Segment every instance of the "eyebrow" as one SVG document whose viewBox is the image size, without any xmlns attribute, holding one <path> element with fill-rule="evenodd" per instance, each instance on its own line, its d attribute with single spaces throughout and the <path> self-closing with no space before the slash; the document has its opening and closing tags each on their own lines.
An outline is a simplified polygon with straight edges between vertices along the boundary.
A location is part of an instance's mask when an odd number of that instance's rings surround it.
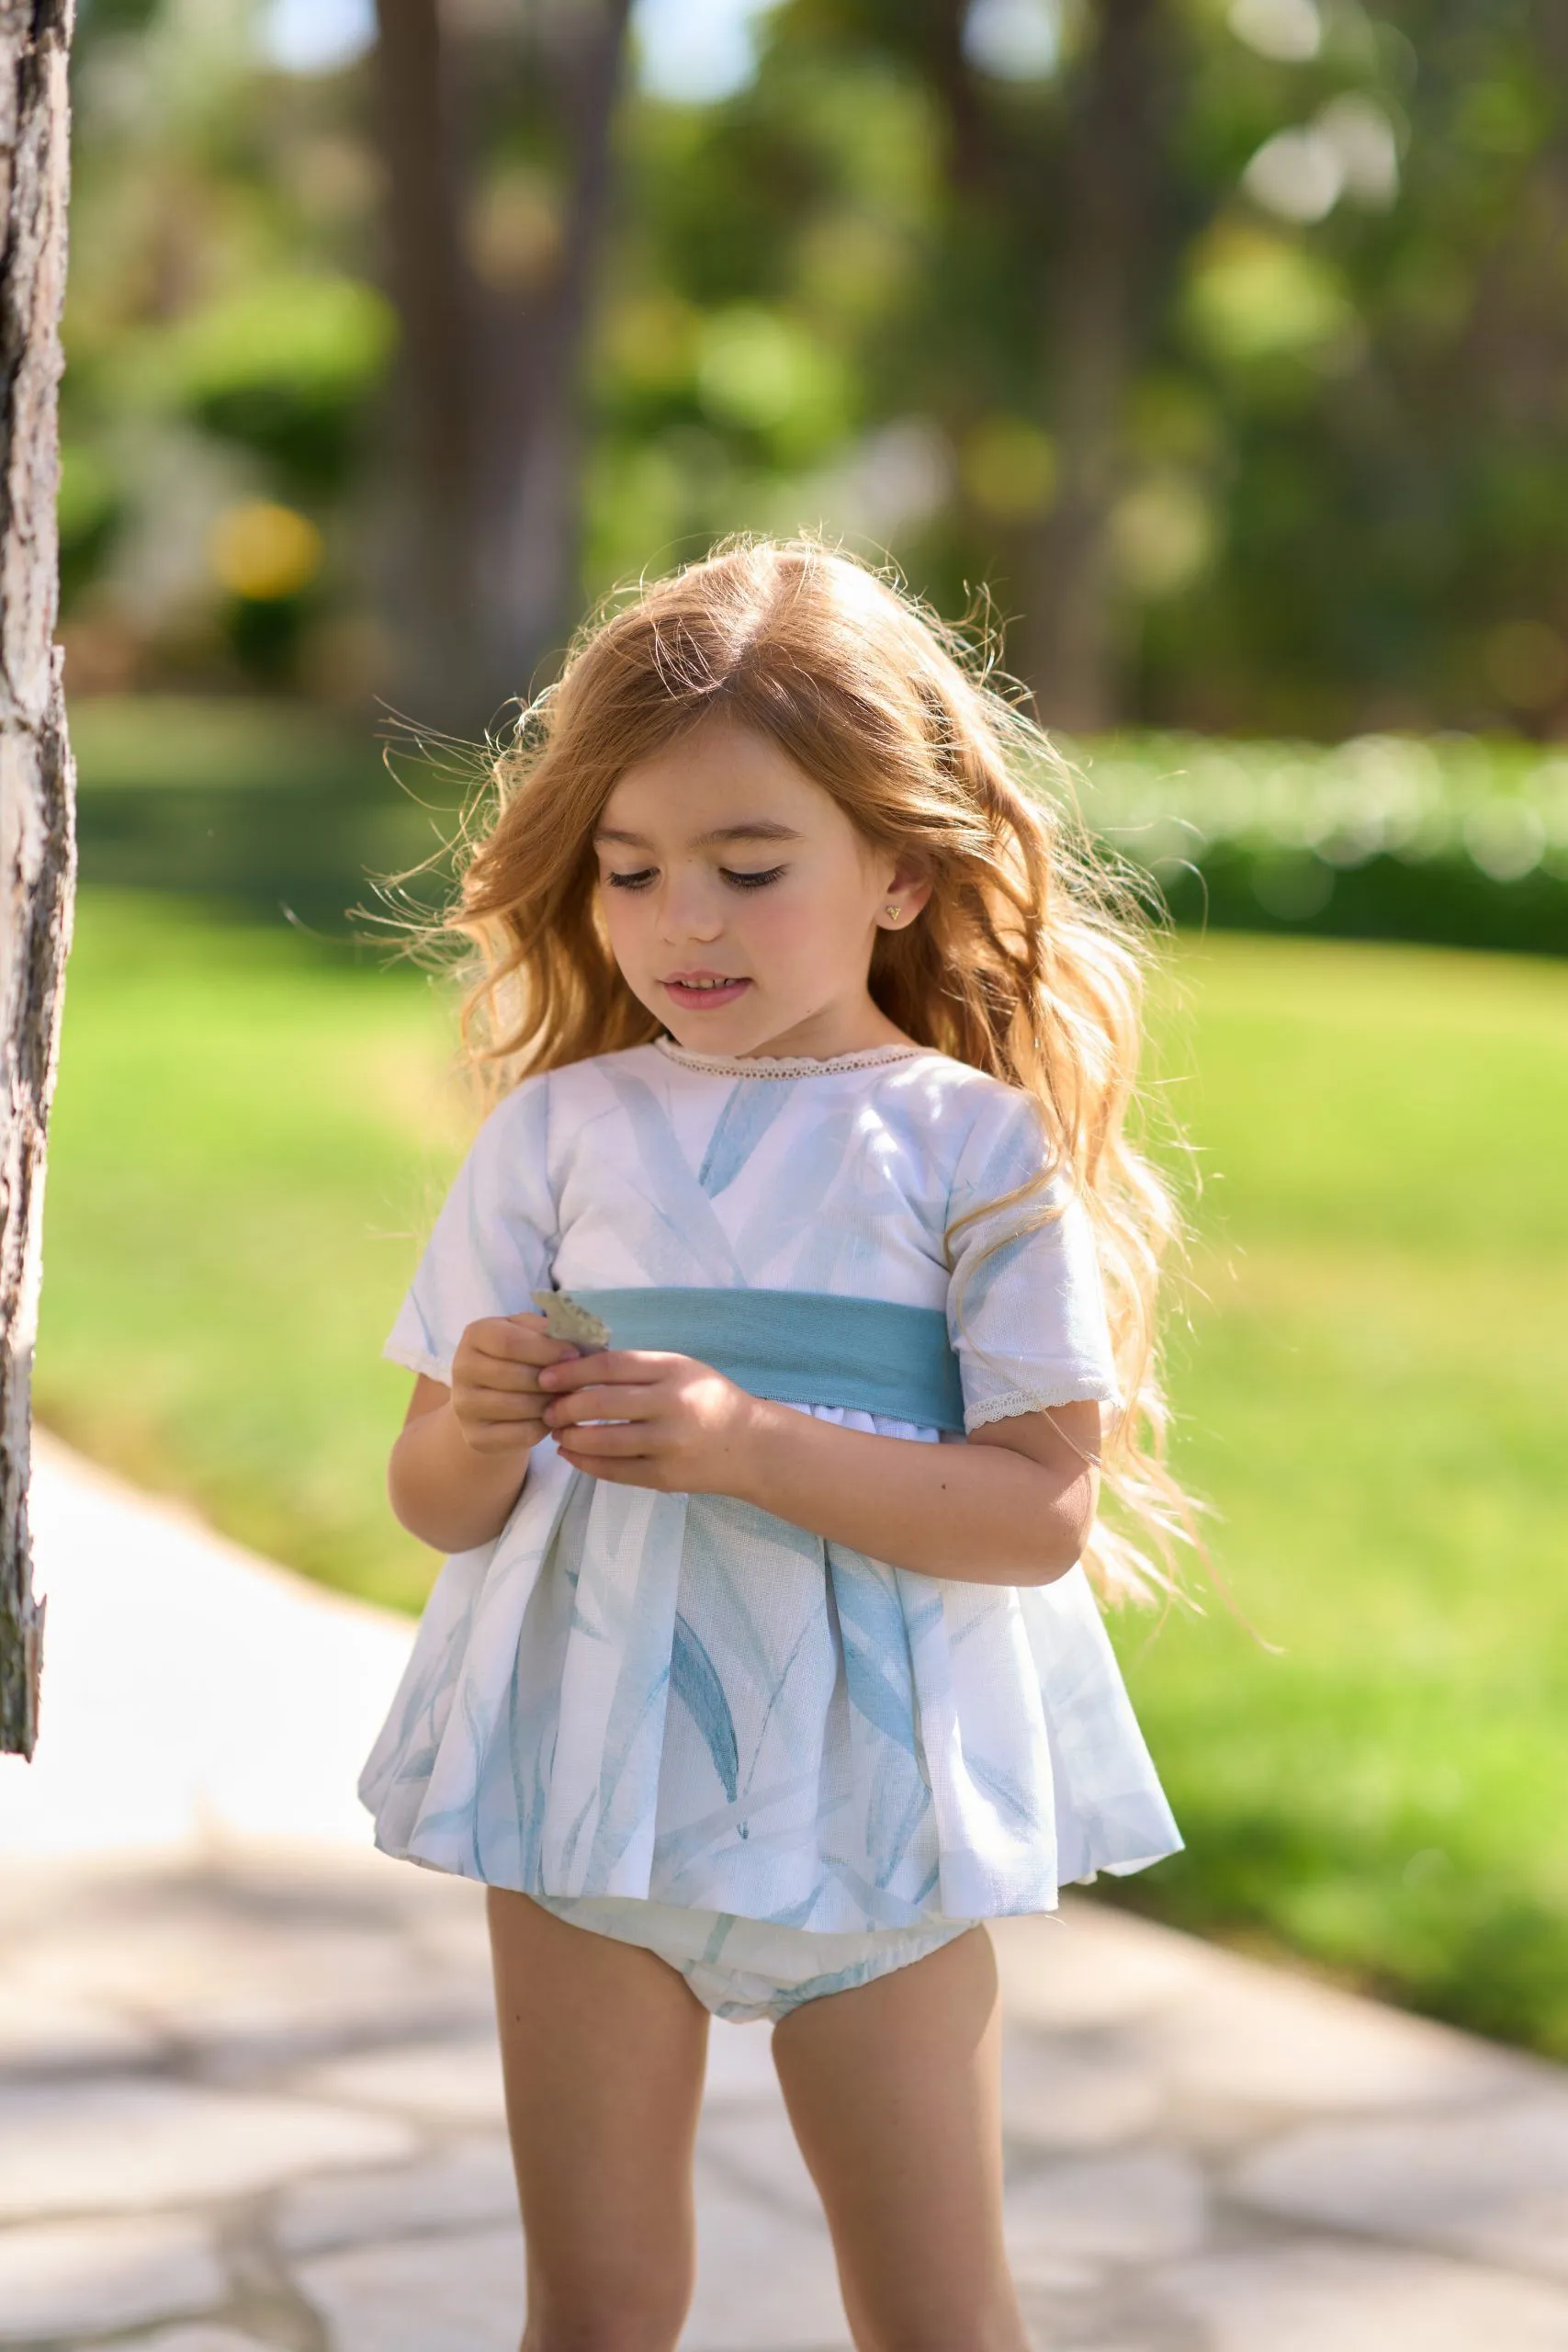
<svg viewBox="0 0 1568 2352">
<path fill-rule="evenodd" d="M 795 829 L 775 820 L 757 820 L 715 829 L 694 839 L 693 846 L 703 847 L 746 840 L 799 841 L 802 837 Z M 652 846 L 644 837 L 627 831 L 601 827 L 593 837 L 596 842 L 613 843 L 646 850 Z"/>
</svg>

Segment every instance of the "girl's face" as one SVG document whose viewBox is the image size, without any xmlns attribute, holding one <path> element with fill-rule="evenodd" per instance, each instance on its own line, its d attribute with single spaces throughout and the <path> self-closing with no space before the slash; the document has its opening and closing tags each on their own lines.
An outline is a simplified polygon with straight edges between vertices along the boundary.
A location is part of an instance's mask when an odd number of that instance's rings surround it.
<svg viewBox="0 0 1568 2352">
<path fill-rule="evenodd" d="M 836 1055 L 901 1036 L 868 995 L 867 976 L 875 930 L 908 927 L 930 893 L 892 854 L 874 850 L 830 797 L 770 739 L 727 719 L 714 718 L 656 755 L 622 772 L 605 804 L 593 839 L 600 865 L 599 888 L 613 951 L 630 989 L 682 1046 L 722 1055 Z"/>
</svg>

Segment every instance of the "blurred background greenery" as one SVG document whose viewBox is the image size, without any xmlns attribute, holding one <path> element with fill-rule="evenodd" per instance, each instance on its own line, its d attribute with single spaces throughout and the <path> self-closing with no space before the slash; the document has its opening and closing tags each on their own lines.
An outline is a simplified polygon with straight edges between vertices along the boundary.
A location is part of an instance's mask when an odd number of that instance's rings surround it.
<svg viewBox="0 0 1568 2352">
<path fill-rule="evenodd" d="M 1195 1254 L 1172 1340 L 1182 1467 L 1213 1500 L 1216 1562 L 1257 1641 L 1223 1602 L 1116 1633 L 1190 1849 L 1110 1894 L 1515 2039 L 1568 2054 L 1568 1838 L 1562 1823 L 1568 1610 L 1562 1576 L 1568 859 L 1568 18 L 1530 0 L 82 0 L 61 486 L 63 640 L 80 782 L 83 885 L 51 1146 L 39 1409 L 65 1436 L 324 1581 L 413 1609 L 436 1565 L 389 1521 L 380 1473 L 407 1386 L 377 1350 L 475 1113 L 455 1075 L 450 995 L 377 944 L 370 880 L 442 852 L 472 746 L 547 678 L 592 600 L 733 530 L 817 528 L 897 564 L 943 614 L 1000 625 L 1006 660 L 1078 763 L 1085 821 L 1150 876 L 1178 921 L 1156 1019 L 1159 1121 L 1188 1132 Z"/>
</svg>

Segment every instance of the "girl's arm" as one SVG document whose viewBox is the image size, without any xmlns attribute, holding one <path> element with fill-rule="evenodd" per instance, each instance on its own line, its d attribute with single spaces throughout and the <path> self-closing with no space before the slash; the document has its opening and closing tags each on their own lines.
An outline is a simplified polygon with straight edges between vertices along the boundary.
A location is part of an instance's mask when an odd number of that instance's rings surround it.
<svg viewBox="0 0 1568 2352">
<path fill-rule="evenodd" d="M 765 1404 L 746 1499 L 829 1539 L 891 1564 L 952 1580 L 1024 1586 L 1052 1582 L 1077 1563 L 1089 1537 L 1098 1501 L 1099 1405 L 1081 1401 L 981 1426 L 963 1443 L 921 1444 L 837 1428 L 783 1407 Z"/>
<path fill-rule="evenodd" d="M 1011 1585 L 1042 1585 L 1066 1573 L 1081 1555 L 1092 1527 L 1098 1494 L 1099 1407 L 1081 1401 L 981 1426 L 964 1444 L 919 1443 L 850 1430 L 751 1396 L 693 1358 L 609 1350 L 540 1372 L 547 1425 L 571 1465 L 606 1480 L 668 1490 L 722 1493 L 750 1503 L 820 1536 L 897 1566 L 946 1579 Z"/>
</svg>

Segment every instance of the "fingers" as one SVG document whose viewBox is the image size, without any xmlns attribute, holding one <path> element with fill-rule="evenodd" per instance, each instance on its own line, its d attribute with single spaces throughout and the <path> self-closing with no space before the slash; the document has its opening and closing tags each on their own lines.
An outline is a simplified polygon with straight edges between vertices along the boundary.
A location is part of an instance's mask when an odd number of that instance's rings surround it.
<svg viewBox="0 0 1568 2352">
<path fill-rule="evenodd" d="M 527 1396 L 538 1403 L 541 1397 L 540 1374 L 542 1367 L 481 1355 L 478 1351 L 454 1358 L 453 1385 L 473 1391 L 483 1390 L 513 1397 Z"/>
<path fill-rule="evenodd" d="M 576 1353 L 570 1343 L 551 1338 L 544 1329 L 542 1317 L 485 1318 L 467 1327 L 454 1358 L 452 1385 L 468 1395 L 488 1393 L 513 1396 L 538 1396 L 540 1371 L 553 1364 L 572 1359 Z"/>
<path fill-rule="evenodd" d="M 548 1396 L 542 1408 L 546 1426 L 556 1433 L 564 1426 L 599 1420 L 648 1420 L 657 1409 L 657 1391 L 650 1384 L 638 1386 L 583 1386 L 569 1396 Z"/>
<path fill-rule="evenodd" d="M 577 1389 L 590 1383 L 620 1382 L 648 1384 L 671 1364 L 684 1360 L 663 1353 L 647 1351 L 598 1350 L 587 1355 L 552 1364 L 547 1380 L 542 1377 L 540 1385 L 552 1394 Z"/>
<path fill-rule="evenodd" d="M 647 1457 L 659 1449 L 660 1432 L 648 1422 L 616 1422 L 574 1427 L 566 1430 L 551 1430 L 558 1449 L 570 1462 L 586 1464 Z"/>
<path fill-rule="evenodd" d="M 452 1408 L 468 1446 L 478 1453 L 527 1453 L 546 1435 L 539 1382 L 540 1370 L 576 1354 L 570 1343 L 551 1338 L 539 1316 L 480 1318 L 466 1328 L 454 1358 L 451 1385 Z"/>
<path fill-rule="evenodd" d="M 550 1336 L 541 1315 L 520 1314 L 509 1317 L 482 1318 L 468 1326 L 463 1336 L 464 1342 L 489 1358 L 537 1367 L 574 1359 L 578 1351 L 571 1342 Z"/>
</svg>

